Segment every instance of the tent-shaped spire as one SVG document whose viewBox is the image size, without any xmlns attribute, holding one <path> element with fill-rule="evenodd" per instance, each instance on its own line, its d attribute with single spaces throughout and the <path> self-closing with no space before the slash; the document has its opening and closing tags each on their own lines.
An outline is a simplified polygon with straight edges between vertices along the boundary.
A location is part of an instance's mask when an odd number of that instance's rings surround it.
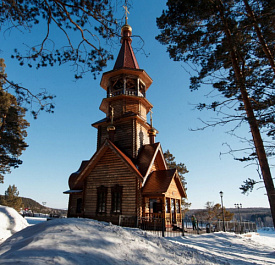
<svg viewBox="0 0 275 265">
<path fill-rule="evenodd" d="M 131 40 L 132 31 L 132 27 L 127 24 L 126 24 L 122 27 L 121 32 L 121 37 L 122 35 L 121 41 L 122 45 L 115 64 L 113 70 L 124 68 L 139 69 L 139 65 L 138 64 L 134 53 L 131 45 L 132 39 Z"/>
</svg>

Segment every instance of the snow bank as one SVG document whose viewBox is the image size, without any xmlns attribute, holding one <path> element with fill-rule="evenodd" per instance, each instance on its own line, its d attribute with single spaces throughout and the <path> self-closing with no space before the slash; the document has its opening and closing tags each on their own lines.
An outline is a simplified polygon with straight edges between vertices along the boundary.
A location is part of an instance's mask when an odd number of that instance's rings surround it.
<svg viewBox="0 0 275 265">
<path fill-rule="evenodd" d="M 219 260 L 228 264 L 249 265 L 256 264 L 264 264 L 262 265 L 271 264 L 275 265 L 275 238 L 271 237 L 260 236 L 258 233 L 250 233 L 241 235 L 232 233 L 224 232 L 218 232 L 216 233 L 207 234 L 199 235 L 190 235 L 183 237 L 171 238 L 169 239 L 177 244 L 183 245 L 187 245 L 210 256 L 214 256 L 218 260 Z"/>
<path fill-rule="evenodd" d="M 28 222 L 14 209 L 9 207 L 3 206 L 0 205 L 0 244 L 9 237 L 15 233 L 27 227 L 28 226 Z"/>
<path fill-rule="evenodd" d="M 85 219 L 57 219 L 31 226 L 17 233 L 5 241 L 0 248 L 0 263 L 3 264 L 56 264 L 66 264 L 70 265 L 81 264 L 129 264 L 133 265 L 138 264 L 221 264 L 226 264 L 216 260 L 188 247 L 183 247 L 175 244 L 166 239 L 154 236 L 138 229 L 123 228 L 111 224 Z"/>
<path fill-rule="evenodd" d="M 262 236 L 257 233 L 252 233 L 241 235 L 223 232 L 199 235 L 189 235 L 184 237 L 166 238 L 161 238 L 141 230 L 132 228 L 125 228 L 102 222 L 86 219 L 65 218 L 42 222 L 36 225 L 29 226 L 23 218 L 13 209 L 6 207 L 0 207 L 0 234 L 2 238 L 5 233 L 8 238 L 0 247 L 0 264 L 23 264 L 34 265 L 54 264 L 71 265 L 102 264 L 106 265 L 123 264 L 140 265 L 163 264 L 167 265 L 180 264 L 191 264 L 195 265 L 202 264 L 212 265 L 216 264 L 237 265 L 253 265 L 257 264 L 266 265 L 275 265 L 275 237 Z"/>
</svg>

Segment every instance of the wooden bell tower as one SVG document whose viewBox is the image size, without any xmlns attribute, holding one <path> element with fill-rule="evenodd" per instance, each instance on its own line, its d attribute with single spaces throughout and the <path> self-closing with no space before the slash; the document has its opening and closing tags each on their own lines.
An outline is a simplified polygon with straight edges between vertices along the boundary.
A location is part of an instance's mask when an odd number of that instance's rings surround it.
<svg viewBox="0 0 275 265">
<path fill-rule="evenodd" d="M 106 92 L 106 98 L 103 99 L 99 109 L 106 114 L 107 117 L 91 125 L 98 129 L 97 148 L 100 148 L 106 138 L 110 139 L 119 148 L 133 160 L 136 158 L 140 149 L 143 145 L 152 143 L 154 137 L 157 131 L 153 129 L 151 125 L 147 123 L 147 114 L 153 107 L 151 103 L 146 99 L 146 92 L 152 83 L 150 76 L 142 69 L 140 69 L 131 45 L 132 28 L 128 25 L 126 18 L 126 23 L 121 30 L 121 48 L 114 66 L 113 70 L 103 73 L 100 85 Z"/>
<path fill-rule="evenodd" d="M 89 160 L 82 161 L 80 168 L 69 176 L 69 190 L 63 193 L 69 194 L 68 217 L 76 217 L 91 218 L 97 220 L 111 222 L 115 224 L 121 223 L 121 216 L 128 217 L 130 221 L 139 219 L 139 223 L 164 218 L 166 228 L 171 229 L 181 223 L 181 200 L 187 196 L 176 169 L 168 169 L 165 160 L 160 143 L 154 143 L 157 130 L 153 128 L 152 114 L 150 118 L 150 125 L 147 121 L 147 114 L 152 111 L 153 106 L 146 98 L 146 92 L 152 83 L 152 80 L 144 70 L 140 69 L 131 46 L 132 29 L 127 22 L 127 7 L 125 7 L 126 15 L 125 25 L 121 28 L 121 47 L 113 70 L 103 73 L 100 85 L 106 92 L 106 97 L 102 101 L 99 109 L 107 115 L 101 120 L 96 122 L 92 125 L 98 130 L 97 139 L 97 150 Z"/>
</svg>

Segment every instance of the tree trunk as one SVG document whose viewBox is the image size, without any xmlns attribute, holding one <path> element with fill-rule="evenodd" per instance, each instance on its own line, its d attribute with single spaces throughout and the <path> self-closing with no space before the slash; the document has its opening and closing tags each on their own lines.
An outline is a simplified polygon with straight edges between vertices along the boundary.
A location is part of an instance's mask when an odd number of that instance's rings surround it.
<svg viewBox="0 0 275 265">
<path fill-rule="evenodd" d="M 273 71 L 275 75 L 275 64 L 273 56 L 268 46 L 265 41 L 260 28 L 258 25 L 256 18 L 247 0 L 243 0 L 244 3 L 249 16 L 253 22 L 253 26 L 257 34 L 258 39 L 261 45 L 263 50 L 266 55 L 273 70 Z"/>
<path fill-rule="evenodd" d="M 262 174 L 270 206 L 273 222 L 275 228 L 275 191 L 271 173 L 267 157 L 258 125 L 247 91 L 245 83 L 245 78 L 244 74 L 239 65 L 239 60 L 238 56 L 237 51 L 231 37 L 231 33 L 226 19 L 224 13 L 224 7 L 222 1 L 223 0 L 219 0 L 219 9 L 222 21 L 224 25 L 224 29 L 229 45 L 232 65 L 234 72 L 237 84 L 241 92 L 242 98 L 244 105 L 253 140 Z"/>
<path fill-rule="evenodd" d="M 241 86 L 240 90 L 241 90 L 242 97 L 246 112 L 255 147 L 264 182 L 270 206 L 273 222 L 274 228 L 275 226 L 275 191 L 271 173 L 269 165 L 262 138 L 259 129 L 256 118 L 253 111 L 250 100 L 249 99 L 248 94 L 244 86 Z"/>
</svg>

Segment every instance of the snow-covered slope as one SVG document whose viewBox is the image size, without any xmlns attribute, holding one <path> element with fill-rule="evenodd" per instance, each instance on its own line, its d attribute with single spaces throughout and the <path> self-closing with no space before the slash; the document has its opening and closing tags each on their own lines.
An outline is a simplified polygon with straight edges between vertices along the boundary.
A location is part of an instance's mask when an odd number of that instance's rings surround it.
<svg viewBox="0 0 275 265">
<path fill-rule="evenodd" d="M 120 227 L 107 223 L 86 219 L 60 219 L 48 221 L 27 227 L 26 223 L 15 213 L 9 208 L 1 212 L 0 223 L 10 224 L 5 226 L 11 234 L 16 230 L 26 227 L 10 237 L 0 246 L 0 264 L 30 264 L 36 265 L 53 264 L 72 265 L 79 264 L 84 265 L 89 264 L 129 264 L 133 265 L 140 264 L 191 264 L 195 265 L 202 264 L 227 264 L 250 265 L 259 264 L 268 265 L 275 264 L 275 237 L 267 237 L 252 233 L 244 235 L 236 235 L 232 233 L 219 233 L 170 238 L 160 238 L 138 229 Z M 18 226 L 19 220 L 23 221 L 24 225 Z M 1 233 L 6 229 L 2 229 Z"/>
<path fill-rule="evenodd" d="M 183 237 L 171 238 L 170 240 L 175 242 L 177 244 L 187 245 L 211 257 L 215 256 L 214 257 L 222 262 L 228 262 L 228 264 L 248 265 L 257 264 L 275 264 L 275 238 L 268 236 L 261 236 L 257 233 L 250 233 L 239 235 L 239 234 L 219 232 L 217 233 L 205 234 L 197 236 L 198 235 L 194 235 Z"/>
<path fill-rule="evenodd" d="M 0 244 L 9 237 L 15 233 L 23 229 L 28 226 L 28 222 L 14 209 L 9 207 L 3 206 L 0 205 Z"/>
<path fill-rule="evenodd" d="M 213 258 L 207 257 L 204 254 L 190 248 L 173 243 L 168 240 L 150 235 L 145 232 L 138 229 L 129 229 L 116 226 L 111 224 L 84 219 L 59 219 L 38 224 L 27 228 L 19 232 L 8 239 L 0 246 L 0 263 L 5 264 L 10 263 L 15 265 L 18 261 L 21 264 L 103 264 L 223 264 Z"/>
</svg>

